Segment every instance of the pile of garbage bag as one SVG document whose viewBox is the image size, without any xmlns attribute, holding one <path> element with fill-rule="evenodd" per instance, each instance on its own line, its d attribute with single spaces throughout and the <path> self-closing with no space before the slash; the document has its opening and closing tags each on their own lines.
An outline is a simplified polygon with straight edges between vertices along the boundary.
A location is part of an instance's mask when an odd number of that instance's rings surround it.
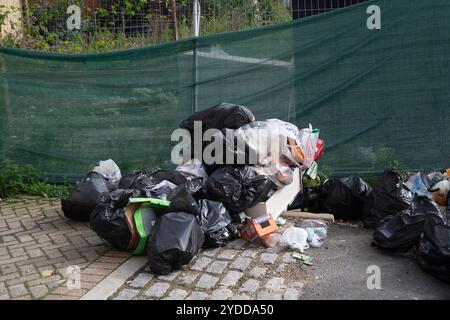
<svg viewBox="0 0 450 320">
<path fill-rule="evenodd" d="M 424 228 L 424 224 L 427 216 L 439 213 L 439 208 L 435 201 L 425 196 L 416 195 L 413 200 L 410 207 L 401 211 L 394 215 L 389 216 L 383 220 L 381 225 L 376 230 L 373 235 L 373 244 L 381 248 L 390 249 L 406 250 L 418 244 Z"/>
<path fill-rule="evenodd" d="M 253 114 L 247 107 L 227 103 L 223 103 L 195 113 L 180 123 L 180 127 L 195 136 L 199 120 L 202 134 L 211 129 L 219 130 L 214 138 L 227 142 L 242 140 L 242 144 L 224 145 L 224 151 L 232 151 L 232 162 L 207 163 L 194 157 L 194 153 L 174 170 L 155 168 L 122 175 L 120 169 L 112 159 L 101 161 L 68 198 L 60 200 L 65 217 L 82 221 L 89 221 L 91 228 L 103 239 L 116 249 L 131 252 L 135 255 L 147 255 L 151 270 L 158 274 L 168 274 L 190 262 L 201 248 L 212 248 L 224 246 L 230 241 L 242 236 L 242 227 L 252 219 L 242 220 L 244 211 L 265 201 L 276 191 L 292 183 L 295 169 L 301 166 L 305 168 L 317 167 L 318 154 L 323 157 L 324 142 L 318 139 L 319 131 L 310 126 L 306 129 L 298 129 L 295 125 L 276 119 L 257 122 Z M 258 134 L 269 137 L 265 140 L 269 146 L 258 140 Z M 276 224 L 268 213 L 267 218 L 275 231 Z M 242 154 L 247 158 L 242 164 L 237 162 Z M 318 239 L 310 229 L 310 238 Z M 251 162 L 252 154 L 257 155 L 255 162 Z M 202 141 L 201 148 L 206 148 L 207 144 Z M 270 151 L 271 143 L 275 148 L 275 152 Z"/>
<path fill-rule="evenodd" d="M 345 220 L 362 219 L 365 227 L 374 229 L 372 245 L 382 249 L 393 251 L 405 251 L 415 248 L 418 254 L 418 262 L 423 269 L 433 275 L 450 283 L 450 181 L 449 170 L 444 173 L 438 171 L 429 173 L 422 172 L 411 174 L 405 181 L 398 172 L 391 170 L 386 170 L 372 188 L 362 179 L 357 177 L 337 178 L 331 178 L 325 181 L 320 187 L 319 196 L 322 209 L 334 214 L 336 218 Z"/>
</svg>

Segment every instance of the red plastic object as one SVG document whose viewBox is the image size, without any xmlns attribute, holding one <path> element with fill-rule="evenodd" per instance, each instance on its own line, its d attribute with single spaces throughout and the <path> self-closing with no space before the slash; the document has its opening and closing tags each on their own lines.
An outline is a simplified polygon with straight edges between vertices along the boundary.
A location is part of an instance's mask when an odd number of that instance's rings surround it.
<svg viewBox="0 0 450 320">
<path fill-rule="evenodd" d="M 322 158 L 324 156 L 325 152 L 325 141 L 319 138 L 317 144 L 317 150 L 315 154 L 315 160 L 316 162 Z"/>
</svg>

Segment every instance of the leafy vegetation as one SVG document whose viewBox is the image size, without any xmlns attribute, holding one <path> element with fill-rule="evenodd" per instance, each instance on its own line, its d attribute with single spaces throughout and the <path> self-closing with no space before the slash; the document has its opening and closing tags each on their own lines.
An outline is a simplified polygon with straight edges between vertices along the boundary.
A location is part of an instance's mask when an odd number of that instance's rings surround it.
<svg viewBox="0 0 450 320">
<path fill-rule="evenodd" d="M 3 42 L 3 46 L 18 47 L 49 52 L 81 53 L 90 52 L 103 52 L 162 43 L 191 37 L 193 33 L 192 2 L 188 0 L 143 0 L 101 1 L 101 6 L 94 11 L 87 6 L 82 6 L 84 0 L 61 0 L 51 4 L 35 3 L 23 9 L 22 16 L 23 37 L 6 36 Z M 257 27 L 291 20 L 291 16 L 289 11 L 282 2 L 275 0 L 202 0 L 201 34 L 206 35 Z M 81 30 L 68 30 L 66 23 L 68 16 L 66 12 L 69 5 L 79 5 L 83 8 Z M 0 27 L 4 24 L 8 15 L 15 9 L 0 5 Z"/>
<path fill-rule="evenodd" d="M 0 161 L 0 198 L 7 198 L 19 195 L 28 195 L 50 197 L 65 197 L 70 194 L 74 187 L 72 184 L 66 183 L 59 185 L 51 184 L 46 181 L 41 180 L 39 177 L 43 176 L 43 174 L 30 165 L 20 165 L 8 160 Z"/>
</svg>

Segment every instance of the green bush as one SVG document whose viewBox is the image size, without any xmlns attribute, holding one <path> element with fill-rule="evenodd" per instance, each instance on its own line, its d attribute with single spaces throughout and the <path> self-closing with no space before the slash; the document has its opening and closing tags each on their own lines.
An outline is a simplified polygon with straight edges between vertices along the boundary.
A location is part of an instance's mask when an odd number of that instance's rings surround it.
<svg viewBox="0 0 450 320">
<path fill-rule="evenodd" d="M 0 161 L 0 198 L 8 198 L 20 195 L 28 195 L 50 197 L 65 197 L 70 194 L 74 186 L 68 183 L 60 185 L 51 184 L 44 180 L 40 179 L 41 173 L 30 165 L 20 165 L 8 160 Z"/>
<path fill-rule="evenodd" d="M 5 38 L 2 45 L 10 47 L 20 47 L 33 50 L 53 52 L 78 53 L 105 52 L 163 43 L 175 40 L 175 34 L 173 24 L 172 0 L 138 0 L 134 1 L 126 0 L 115 2 L 101 1 L 102 6 L 94 12 L 85 7 L 82 13 L 81 30 L 68 30 L 66 23 L 67 17 L 66 8 L 70 5 L 81 5 L 84 0 L 61 0 L 61 1 L 39 4 L 33 2 L 23 14 L 23 39 Z M 258 27 L 271 24 L 285 22 L 292 19 L 289 9 L 281 1 L 275 0 L 202 0 L 201 35 L 207 35 Z M 178 24 L 179 39 L 193 37 L 192 13 L 191 2 L 186 0 L 177 0 Z M 0 25 L 4 22 L 9 12 L 5 6 L 0 5 Z M 159 11 L 154 12 L 155 6 L 159 6 Z"/>
</svg>

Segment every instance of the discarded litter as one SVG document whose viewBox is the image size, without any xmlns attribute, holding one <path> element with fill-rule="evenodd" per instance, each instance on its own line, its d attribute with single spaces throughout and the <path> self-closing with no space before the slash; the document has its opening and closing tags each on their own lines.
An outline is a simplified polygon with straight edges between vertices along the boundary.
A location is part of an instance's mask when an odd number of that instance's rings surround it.
<svg viewBox="0 0 450 320">
<path fill-rule="evenodd" d="M 251 220 L 243 228 L 240 232 L 242 238 L 253 242 L 259 240 L 266 241 L 266 236 L 278 230 L 278 226 L 270 214 L 266 214 L 262 216 Z"/>
<path fill-rule="evenodd" d="M 340 178 L 342 179 L 332 178 L 328 179 L 323 183 L 320 196 L 320 200 L 323 206 L 338 219 L 350 220 L 354 220 L 362 218 L 362 209 L 366 198 L 371 192 L 372 188 L 361 178 L 352 176 L 353 177 Z"/>
<path fill-rule="evenodd" d="M 282 218 L 283 217 L 278 217 L 276 221 L 276 222 L 278 226 L 282 226 L 286 224 L 286 219 Z"/>
<path fill-rule="evenodd" d="M 363 219 L 365 227 L 375 228 L 379 226 L 384 218 L 388 216 L 394 215 L 403 210 L 409 208 L 413 199 L 414 195 L 403 182 L 399 173 L 394 171 L 386 171 L 381 178 L 377 181 L 371 193 L 369 193 L 364 203 L 363 214 Z"/>
<path fill-rule="evenodd" d="M 102 238 L 111 244 L 115 248 L 119 250 L 128 250 L 130 245 L 131 233 L 125 214 L 125 209 L 128 203 L 129 198 L 135 196 L 138 191 L 136 190 L 126 190 L 118 189 L 110 193 L 103 193 L 100 197 L 98 204 L 90 216 L 90 224 L 92 229 Z"/>
<path fill-rule="evenodd" d="M 95 172 L 91 172 L 87 174 L 82 183 L 79 184 L 67 199 L 61 199 L 61 208 L 67 218 L 79 221 L 89 221 L 89 217 L 96 206 L 99 198 L 102 193 L 113 191 L 117 188 L 100 174 Z"/>
<path fill-rule="evenodd" d="M 311 266 L 313 258 L 310 256 L 303 254 L 297 253 L 293 253 L 292 256 L 295 259 L 306 265 Z"/>
<path fill-rule="evenodd" d="M 426 220 L 423 233 L 420 240 L 418 251 L 418 258 L 419 264 L 423 270 L 446 282 L 450 282 L 450 199 L 446 213 L 438 212 L 431 214 L 426 217 Z"/>
<path fill-rule="evenodd" d="M 149 237 L 151 236 L 154 227 L 158 218 L 158 217 L 154 210 L 150 207 L 145 206 L 136 210 L 133 216 L 135 226 L 138 233 L 139 237 L 138 243 L 134 245 L 136 247 L 133 252 L 133 255 L 140 255 L 144 253 L 146 249 Z"/>
<path fill-rule="evenodd" d="M 281 237 L 280 243 L 281 245 L 285 245 L 292 249 L 297 250 L 298 250 L 303 253 L 304 251 L 305 250 L 309 248 L 309 246 L 307 242 L 308 236 L 308 232 L 304 229 L 295 227 L 291 227 L 284 231 Z"/>
<path fill-rule="evenodd" d="M 422 232 L 424 228 L 424 224 L 427 216 L 439 213 L 439 208 L 435 202 L 428 197 L 416 195 L 411 204 L 410 208 L 402 210 L 393 216 L 388 216 L 384 221 L 382 225 L 375 230 L 373 237 L 373 242 L 376 246 L 387 249 L 395 249 L 404 250 L 418 244 Z"/>
<path fill-rule="evenodd" d="M 151 271 L 157 274 L 167 275 L 173 271 L 180 269 L 184 265 L 189 263 L 198 252 L 202 246 L 204 241 L 204 235 L 199 225 L 195 216 L 181 212 L 174 212 L 163 215 L 156 223 L 152 237 L 149 242 L 147 253 L 150 265 Z"/>
<path fill-rule="evenodd" d="M 237 231 L 231 224 L 232 220 L 227 210 L 222 203 L 208 200 L 201 200 L 201 212 L 197 219 L 201 228 L 205 235 L 205 241 L 203 245 L 204 248 L 210 248 L 221 247 L 225 245 L 230 241 L 235 239 L 240 235 Z"/>
<path fill-rule="evenodd" d="M 118 185 L 120 180 L 121 180 L 121 172 L 119 168 L 115 162 L 111 159 L 108 160 L 99 162 L 99 166 L 94 167 L 93 172 L 96 172 L 100 174 L 104 177 L 111 183 L 117 185 Z"/>
<path fill-rule="evenodd" d="M 304 229 L 307 230 L 308 234 L 311 232 L 319 236 L 319 238 L 323 240 L 327 238 L 327 234 L 328 228 L 327 224 L 325 221 L 318 219 L 306 219 L 301 222 L 299 227 Z"/>
<path fill-rule="evenodd" d="M 174 170 L 164 170 L 158 167 L 122 175 L 119 166 L 112 160 L 101 161 L 69 197 L 61 201 L 64 213 L 69 218 L 90 221 L 91 228 L 103 239 L 116 249 L 130 252 L 134 255 L 147 254 L 150 268 L 156 274 L 167 274 L 190 262 L 201 248 L 220 247 L 239 237 L 268 246 L 279 246 L 289 247 L 302 252 L 309 247 L 308 238 L 311 246 L 318 247 L 326 236 L 326 226 L 311 225 L 307 230 L 293 227 L 278 233 L 279 227 L 283 228 L 288 223 L 281 215 L 301 191 L 301 177 L 304 170 L 309 168 L 308 175 L 317 177 L 317 162 L 324 154 L 325 142 L 319 138 L 320 131 L 310 125 L 302 129 L 291 123 L 275 119 L 258 122 L 247 107 L 226 103 L 222 103 L 195 113 L 180 123 L 180 127 L 194 135 L 197 121 L 201 121 L 201 132 L 211 129 L 221 130 L 213 135 L 212 141 L 235 142 L 242 138 L 245 146 L 224 146 L 224 151 L 232 151 L 233 161 L 244 155 L 245 164 L 208 163 L 197 160 L 194 153 Z M 249 162 L 254 155 L 257 162 Z M 311 263 L 307 258 L 305 264 Z M 204 141 L 202 147 L 207 147 Z"/>
<path fill-rule="evenodd" d="M 217 201 L 221 201 L 227 208 L 231 214 L 237 214 L 267 199 L 269 192 L 273 189 L 273 184 L 267 176 L 261 175 L 257 175 L 253 168 L 248 166 L 242 168 L 229 166 L 226 166 L 215 171 L 207 180 L 205 188 L 205 198 Z"/>
</svg>

